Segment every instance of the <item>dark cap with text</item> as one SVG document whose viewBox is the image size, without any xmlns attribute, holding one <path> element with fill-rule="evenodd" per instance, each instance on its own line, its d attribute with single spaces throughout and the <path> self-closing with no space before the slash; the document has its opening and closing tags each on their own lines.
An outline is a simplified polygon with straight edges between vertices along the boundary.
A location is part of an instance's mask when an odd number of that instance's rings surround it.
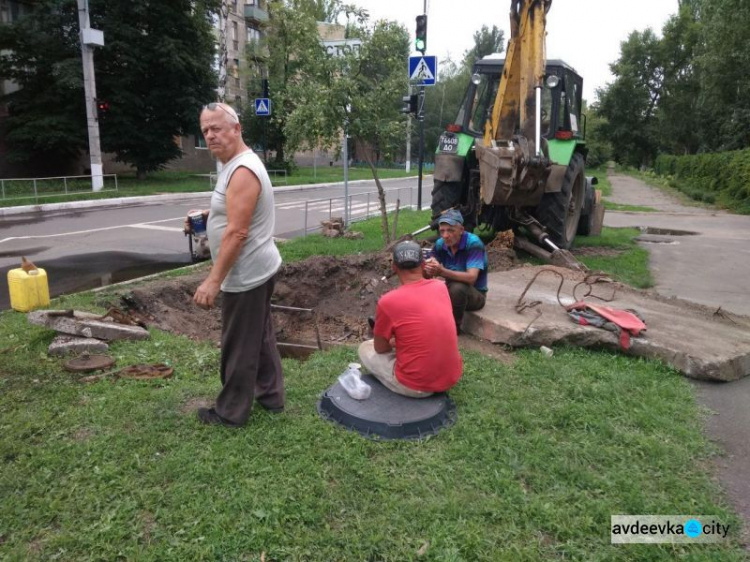
<svg viewBox="0 0 750 562">
<path fill-rule="evenodd" d="M 393 252 L 393 259 L 395 264 L 402 269 L 412 269 L 416 267 L 421 263 L 422 257 L 420 245 L 413 241 L 402 241 L 395 246 Z"/>
</svg>

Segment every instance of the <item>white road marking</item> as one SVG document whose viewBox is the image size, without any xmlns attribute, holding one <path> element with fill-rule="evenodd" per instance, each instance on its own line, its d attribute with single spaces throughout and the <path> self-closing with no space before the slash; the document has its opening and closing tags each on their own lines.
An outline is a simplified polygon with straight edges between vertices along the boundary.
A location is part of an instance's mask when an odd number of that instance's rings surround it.
<svg viewBox="0 0 750 562">
<path fill-rule="evenodd" d="M 78 235 L 93 233 L 124 228 L 129 228 L 133 227 L 140 228 L 148 228 L 148 225 L 179 220 L 185 220 L 184 215 L 176 218 L 164 219 L 142 223 L 104 227 L 92 229 L 77 231 L 44 235 L 35 235 L 12 237 L 5 238 L 0 240 L 0 244 L 15 240 L 41 239 L 50 238 L 54 238 L 63 236 Z M 182 232 L 182 228 L 172 227 L 181 232 Z"/>
<path fill-rule="evenodd" d="M 183 228 L 177 227 L 172 227 L 157 225 L 147 224 L 143 223 L 145 224 L 129 225 L 129 228 L 133 228 L 148 229 L 182 233 L 184 232 Z"/>
</svg>

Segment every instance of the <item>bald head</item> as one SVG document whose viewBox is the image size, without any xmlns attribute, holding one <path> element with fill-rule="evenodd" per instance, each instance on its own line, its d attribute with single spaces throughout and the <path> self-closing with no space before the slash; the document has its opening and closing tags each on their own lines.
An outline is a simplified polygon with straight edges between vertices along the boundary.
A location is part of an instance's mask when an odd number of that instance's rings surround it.
<svg viewBox="0 0 750 562">
<path fill-rule="evenodd" d="M 200 127 L 209 151 L 221 162 L 225 163 L 238 154 L 248 149 L 243 140 L 238 115 L 232 107 L 226 104 L 217 102 L 206 105 L 203 109 L 200 116 Z"/>
<path fill-rule="evenodd" d="M 228 124 L 233 125 L 240 123 L 239 118 L 235 110 L 230 106 L 224 103 L 218 102 L 208 104 L 203 108 L 203 112 L 215 112 L 223 114 L 223 118 Z"/>
</svg>

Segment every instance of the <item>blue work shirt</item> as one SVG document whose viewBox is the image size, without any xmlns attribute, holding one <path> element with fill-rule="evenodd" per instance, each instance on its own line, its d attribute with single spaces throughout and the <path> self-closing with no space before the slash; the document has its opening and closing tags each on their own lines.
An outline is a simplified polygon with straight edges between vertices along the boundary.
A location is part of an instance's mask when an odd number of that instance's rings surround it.
<svg viewBox="0 0 750 562">
<path fill-rule="evenodd" d="M 487 281 L 488 260 L 484 245 L 478 236 L 472 233 L 464 231 L 458 245 L 458 249 L 454 255 L 441 238 L 437 240 L 436 244 L 430 255 L 436 258 L 439 263 L 448 269 L 459 272 L 465 272 L 470 268 L 477 268 L 480 272 L 473 287 L 482 292 L 486 292 L 488 288 Z"/>
</svg>

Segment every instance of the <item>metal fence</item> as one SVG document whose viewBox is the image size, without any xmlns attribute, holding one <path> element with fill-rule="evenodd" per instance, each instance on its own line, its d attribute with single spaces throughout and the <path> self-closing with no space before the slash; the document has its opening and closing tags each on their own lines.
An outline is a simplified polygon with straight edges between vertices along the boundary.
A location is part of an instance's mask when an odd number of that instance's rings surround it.
<svg viewBox="0 0 750 562">
<path fill-rule="evenodd" d="M 22 178 L 0 179 L 0 200 L 9 200 L 32 199 L 36 202 L 44 198 L 75 194 L 92 193 L 92 176 L 61 176 L 57 177 L 33 178 Z M 118 192 L 117 176 L 113 174 L 103 175 L 103 188 L 97 193 L 106 192 Z"/>
<path fill-rule="evenodd" d="M 281 179 L 277 181 L 277 176 L 282 176 L 284 185 L 288 185 L 288 176 L 286 170 L 266 170 L 269 175 L 270 179 L 275 183 L 280 183 Z M 217 179 L 217 175 L 214 171 L 208 174 L 209 180 L 210 189 L 213 190 Z"/>
<path fill-rule="evenodd" d="M 308 200 L 304 201 L 304 237 L 310 232 L 320 229 L 320 222 L 326 218 L 331 219 L 335 216 L 345 216 L 344 196 Z M 347 199 L 350 223 L 366 220 L 374 216 L 378 216 L 380 212 L 380 206 L 377 190 L 354 194 L 350 194 Z M 395 210 L 398 200 L 400 209 L 416 209 L 416 187 L 402 187 L 384 190 L 386 194 L 386 211 L 390 212 Z M 316 223 L 311 226 L 311 215 Z M 278 205 L 283 208 L 285 204 Z"/>
</svg>

